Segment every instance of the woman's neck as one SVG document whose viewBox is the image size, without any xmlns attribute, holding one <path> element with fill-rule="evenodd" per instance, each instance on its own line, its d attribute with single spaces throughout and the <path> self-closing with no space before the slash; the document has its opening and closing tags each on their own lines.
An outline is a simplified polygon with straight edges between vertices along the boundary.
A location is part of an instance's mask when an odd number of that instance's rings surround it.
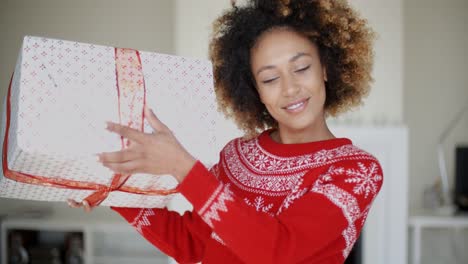
<svg viewBox="0 0 468 264">
<path fill-rule="evenodd" d="M 324 122 L 318 126 L 311 127 L 303 129 L 297 130 L 299 129 L 290 129 L 282 127 L 281 126 L 276 130 L 271 133 L 271 136 L 273 140 L 279 143 L 286 144 L 294 144 L 312 142 L 326 140 L 336 138 L 329 129 L 324 120 Z"/>
</svg>

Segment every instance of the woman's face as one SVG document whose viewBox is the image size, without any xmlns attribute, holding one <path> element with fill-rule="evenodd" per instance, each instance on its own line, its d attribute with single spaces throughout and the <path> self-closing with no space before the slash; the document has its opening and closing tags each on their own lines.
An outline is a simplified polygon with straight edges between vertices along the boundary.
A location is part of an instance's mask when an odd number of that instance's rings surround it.
<svg viewBox="0 0 468 264">
<path fill-rule="evenodd" d="M 318 129 L 324 120 L 324 112 L 326 71 L 321 64 L 319 53 L 317 46 L 305 37 L 291 30 L 279 28 L 261 34 L 251 52 L 251 68 L 260 98 L 273 118 L 277 121 L 280 130 L 295 131 L 303 131 L 309 129 Z"/>
</svg>

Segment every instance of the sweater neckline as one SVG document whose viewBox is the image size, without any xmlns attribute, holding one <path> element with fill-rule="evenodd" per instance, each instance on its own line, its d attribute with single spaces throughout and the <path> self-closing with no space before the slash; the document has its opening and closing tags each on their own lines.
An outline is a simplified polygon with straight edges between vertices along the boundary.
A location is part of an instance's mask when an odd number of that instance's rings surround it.
<svg viewBox="0 0 468 264">
<path fill-rule="evenodd" d="M 285 156 L 294 156 L 310 154 L 322 150 L 327 149 L 331 149 L 339 147 L 345 145 L 352 144 L 351 140 L 347 138 L 336 138 L 332 139 L 301 143 L 285 144 L 276 142 L 272 138 L 270 133 L 274 131 L 272 128 L 261 133 L 258 138 L 259 145 L 267 151 L 274 155 Z"/>
</svg>

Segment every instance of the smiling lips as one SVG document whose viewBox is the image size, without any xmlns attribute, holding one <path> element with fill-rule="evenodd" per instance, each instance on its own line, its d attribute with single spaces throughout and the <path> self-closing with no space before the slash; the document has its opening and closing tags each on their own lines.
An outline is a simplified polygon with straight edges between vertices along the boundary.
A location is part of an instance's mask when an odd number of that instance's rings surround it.
<svg viewBox="0 0 468 264">
<path fill-rule="evenodd" d="M 282 108 L 288 112 L 295 113 L 302 111 L 306 106 L 310 98 L 305 98 L 307 99 L 300 100 L 288 105 L 285 107 Z"/>
</svg>

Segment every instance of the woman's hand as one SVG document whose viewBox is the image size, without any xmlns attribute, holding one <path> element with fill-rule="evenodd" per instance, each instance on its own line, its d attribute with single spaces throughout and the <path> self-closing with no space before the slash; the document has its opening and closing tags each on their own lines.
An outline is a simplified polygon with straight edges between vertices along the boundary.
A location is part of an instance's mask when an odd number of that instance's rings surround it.
<svg viewBox="0 0 468 264">
<path fill-rule="evenodd" d="M 145 115 L 154 132 L 149 134 L 133 129 L 129 127 L 109 122 L 107 125 L 108 130 L 130 140 L 130 145 L 125 149 L 116 152 L 102 153 L 98 155 L 99 160 L 105 166 L 117 173 L 122 174 L 127 174 L 144 173 L 157 175 L 160 174 L 168 174 L 172 175 L 181 183 L 197 160 L 191 156 L 178 141 L 168 127 L 159 120 L 153 112 L 147 107 L 145 107 Z"/>
<path fill-rule="evenodd" d="M 116 152 L 102 153 L 98 155 L 99 160 L 103 165 L 120 174 L 148 173 L 149 174 L 171 174 L 181 183 L 196 161 L 183 147 L 178 141 L 168 127 L 161 122 L 151 110 L 145 107 L 145 115 L 154 132 L 150 134 L 144 133 L 126 126 L 122 126 L 114 123 L 108 123 L 107 129 L 120 135 L 125 138 L 129 139 L 131 143 L 127 148 Z M 93 210 L 86 201 L 78 202 L 72 199 L 68 199 L 68 205 L 73 208 L 78 208 L 83 207 L 87 213 Z"/>
<path fill-rule="evenodd" d="M 78 202 L 72 199 L 68 199 L 67 202 L 69 206 L 69 207 L 74 208 L 79 208 L 83 207 L 85 212 L 91 212 L 93 208 L 91 207 L 90 207 L 89 203 L 85 200 L 81 201 L 83 202 Z"/>
</svg>

